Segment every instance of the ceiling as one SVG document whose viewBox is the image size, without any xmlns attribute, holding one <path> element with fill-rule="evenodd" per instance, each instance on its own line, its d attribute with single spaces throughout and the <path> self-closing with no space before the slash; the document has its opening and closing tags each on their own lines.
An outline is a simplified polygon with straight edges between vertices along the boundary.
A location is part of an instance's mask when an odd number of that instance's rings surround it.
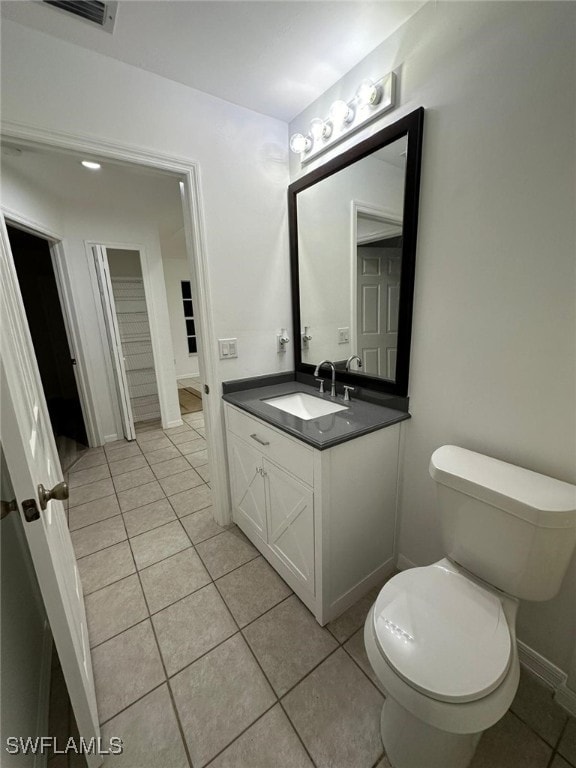
<svg viewBox="0 0 576 768">
<path fill-rule="evenodd" d="M 34 0 L 2 0 L 1 5 L 2 16 L 51 35 L 267 115 L 289 122 L 389 36 L 424 4 L 423 0 L 377 0 L 371 3 L 360 0 L 119 0 L 114 33 L 109 33 L 88 22 Z"/>
<path fill-rule="evenodd" d="M 157 224 L 161 238 L 170 236 L 183 227 L 181 195 L 177 176 L 134 164 L 124 164 L 101 160 L 102 168 L 96 171 L 86 170 L 81 164 L 82 156 L 75 153 L 20 145 L 16 147 L 9 142 L 3 143 L 1 159 L 2 174 L 11 173 L 47 200 L 51 200 L 63 211 L 81 208 L 89 210 L 93 207 L 106 211 L 111 216 L 133 214 L 146 217 Z M 118 201 L 122 201 L 122 208 L 118 209 Z"/>
</svg>

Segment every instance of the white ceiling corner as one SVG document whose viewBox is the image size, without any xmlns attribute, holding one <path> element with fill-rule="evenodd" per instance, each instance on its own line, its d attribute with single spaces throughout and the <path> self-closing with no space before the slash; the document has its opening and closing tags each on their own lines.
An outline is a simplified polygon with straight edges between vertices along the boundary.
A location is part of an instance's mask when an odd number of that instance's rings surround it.
<svg viewBox="0 0 576 768">
<path fill-rule="evenodd" d="M 2 0 L 1 9 L 3 17 L 264 114 L 289 122 L 389 36 L 424 4 L 423 0 L 379 0 L 368 2 L 361 0 L 119 0 L 115 27 L 112 34 L 35 0 Z"/>
</svg>

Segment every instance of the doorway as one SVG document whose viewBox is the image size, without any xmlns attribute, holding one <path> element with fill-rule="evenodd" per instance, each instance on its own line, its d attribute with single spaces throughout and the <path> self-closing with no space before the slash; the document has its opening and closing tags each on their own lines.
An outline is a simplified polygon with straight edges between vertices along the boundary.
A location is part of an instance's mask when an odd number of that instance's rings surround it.
<svg viewBox="0 0 576 768">
<path fill-rule="evenodd" d="M 192 368 L 189 375 L 178 378 L 178 395 L 180 410 L 182 416 L 201 413 L 203 409 L 202 400 L 202 386 L 197 364 L 197 360 L 191 360 Z M 193 300 L 190 280 L 181 280 L 180 284 L 182 303 L 184 326 L 186 337 L 186 346 L 189 358 L 193 358 L 197 358 L 198 346 L 197 331 L 194 316 Z"/>
<path fill-rule="evenodd" d="M 163 254 L 167 255 L 164 274 L 173 261 L 176 274 L 170 282 L 191 280 L 194 302 L 194 321 L 200 338 L 197 357 L 202 385 L 203 415 L 186 414 L 183 421 L 206 419 L 206 436 L 210 445 L 209 458 L 214 499 L 213 512 L 218 523 L 225 525 L 230 522 L 230 502 L 220 399 L 214 393 L 219 389 L 217 349 L 206 341 L 216 336 L 209 287 L 201 191 L 197 163 L 162 154 L 139 151 L 132 146 L 108 142 L 105 148 L 82 137 L 68 135 L 55 142 L 53 134 L 38 131 L 33 138 L 12 128 L 4 136 L 24 150 L 16 158 L 2 157 L 3 173 L 8 167 L 16 193 L 22 180 L 36 173 L 39 162 L 48 172 L 42 177 L 46 184 L 55 183 L 54 200 L 59 199 L 64 188 L 71 210 L 66 215 L 66 258 L 74 261 L 74 269 L 65 275 L 66 302 L 70 299 L 79 285 L 91 285 L 94 307 L 88 298 L 73 306 L 72 329 L 75 343 L 85 352 L 79 363 L 79 386 L 88 433 L 92 444 L 98 445 L 118 439 L 118 419 L 112 407 L 104 408 L 115 399 L 109 361 L 100 353 L 106 342 L 95 275 L 92 267 L 91 244 L 106 242 L 128 246 L 137 243 L 145 246 L 148 269 L 144 273 L 146 287 L 154 301 L 154 316 L 160 303 L 161 284 L 149 276 L 159 274 L 152 260 L 157 248 L 156 234 L 146 241 L 137 222 L 132 226 L 131 207 L 126 215 L 119 215 L 121 204 L 111 204 L 112 197 L 99 181 L 92 185 L 90 196 L 85 196 L 86 176 L 78 160 L 87 156 L 102 159 L 106 177 L 113 181 L 112 192 L 124 200 L 137 200 L 140 208 L 145 178 L 152 177 L 177 180 L 178 201 L 171 209 L 178 207 L 178 230 L 170 211 L 159 230 Z M 163 343 L 173 318 L 175 327 L 182 327 L 181 302 L 169 300 L 168 307 L 178 307 L 178 316 L 170 314 L 159 333 L 153 329 L 154 355 L 163 372 L 169 368 L 167 348 Z M 26 209 L 28 187 L 25 196 L 3 197 L 3 214 L 15 211 L 23 222 L 37 221 Z M 182 420 L 175 381 L 172 390 L 165 386 L 159 394 L 161 403 L 168 401 L 171 422 L 166 427 L 176 426 L 176 419 Z M 109 218 L 113 214 L 112 227 L 101 228 L 94 218 L 94 195 L 100 189 L 98 210 Z M 42 222 L 53 241 L 62 239 L 51 235 L 62 229 L 48 207 Z M 154 199 L 154 220 L 166 197 L 163 190 Z M 188 371 L 181 369 L 176 371 L 178 379 L 190 376 Z M 133 179 L 136 192 L 132 194 L 126 170 Z M 98 326 L 89 318 L 93 308 L 96 312 Z M 66 184 L 62 185 L 63 165 L 66 172 Z M 100 400 L 94 401 L 94 392 L 103 394 Z"/>
<path fill-rule="evenodd" d="M 88 447 L 87 433 L 75 373 L 76 360 L 71 352 L 49 241 L 43 238 L 8 225 L 7 228 L 25 311 L 48 409 L 51 424 L 63 472 L 73 464 Z"/>
</svg>

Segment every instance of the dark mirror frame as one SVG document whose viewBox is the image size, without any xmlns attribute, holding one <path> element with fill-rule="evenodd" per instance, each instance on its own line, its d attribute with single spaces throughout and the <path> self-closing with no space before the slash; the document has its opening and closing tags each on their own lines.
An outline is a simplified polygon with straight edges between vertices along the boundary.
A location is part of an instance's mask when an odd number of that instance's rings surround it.
<svg viewBox="0 0 576 768">
<path fill-rule="evenodd" d="M 391 125 L 379 131 L 337 157 L 291 184 L 288 189 L 288 204 L 292 297 L 293 327 L 295 350 L 295 369 L 297 373 L 313 374 L 315 365 L 302 362 L 301 343 L 297 202 L 298 193 L 325 179 L 387 145 L 403 137 L 407 136 L 407 156 L 403 210 L 402 259 L 401 263 L 396 377 L 393 381 L 356 372 L 337 371 L 337 382 L 401 396 L 408 396 L 408 387 L 417 233 L 424 113 L 424 108 L 419 108 Z"/>
</svg>

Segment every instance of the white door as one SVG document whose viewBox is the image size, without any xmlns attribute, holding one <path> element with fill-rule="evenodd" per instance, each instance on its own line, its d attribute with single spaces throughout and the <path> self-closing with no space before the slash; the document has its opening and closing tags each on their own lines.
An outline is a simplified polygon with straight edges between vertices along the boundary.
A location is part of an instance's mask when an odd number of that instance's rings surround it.
<svg viewBox="0 0 576 768">
<path fill-rule="evenodd" d="M 44 511 L 40 507 L 39 484 L 50 490 L 63 479 L 24 310 L 4 220 L 0 218 L 0 386 L 1 408 L 0 435 L 37 578 L 64 674 L 80 735 L 88 740 L 100 735 L 82 589 L 62 502 L 55 499 L 48 502 Z M 103 762 L 97 755 L 87 755 L 89 768 L 95 768 Z"/>
<path fill-rule="evenodd" d="M 357 262 L 357 306 L 358 310 L 357 327 L 357 353 L 363 361 L 363 373 L 386 378 L 391 380 L 395 379 L 397 344 L 401 254 L 401 248 L 382 248 L 359 246 Z"/>
<path fill-rule="evenodd" d="M 124 437 L 128 440 L 134 440 L 136 436 L 130 398 L 122 345 L 115 308 L 113 291 L 106 250 L 103 246 L 96 245 L 92 247 L 102 304 L 106 328 L 108 337 L 121 416 Z"/>
</svg>

